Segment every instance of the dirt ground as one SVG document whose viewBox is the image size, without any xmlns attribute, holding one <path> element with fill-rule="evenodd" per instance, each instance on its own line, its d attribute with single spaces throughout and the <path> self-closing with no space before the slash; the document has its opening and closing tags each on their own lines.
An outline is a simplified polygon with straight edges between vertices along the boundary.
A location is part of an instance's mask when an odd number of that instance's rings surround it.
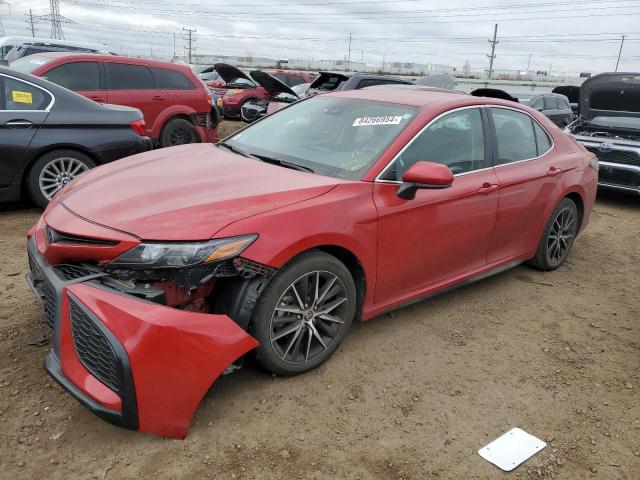
<svg viewBox="0 0 640 480">
<path fill-rule="evenodd" d="M 36 220 L 40 211 L 26 206 L 0 206 L 0 246 L 4 255 L 0 268 L 0 449 L 0 477 L 10 479 L 90 478 L 261 479 L 481 479 L 488 478 L 639 479 L 640 472 L 640 199 L 604 193 L 598 199 L 590 226 L 577 240 L 568 262 L 555 272 L 544 273 L 522 266 L 434 299 L 355 325 L 340 350 L 324 365 L 311 373 L 293 378 L 276 378 L 251 365 L 232 375 L 217 380 L 197 411 L 187 440 L 176 441 L 116 428 L 95 417 L 54 383 L 41 368 L 46 349 L 28 344 L 41 334 L 41 309 L 23 280 L 26 272 L 25 232 Z M 548 447 L 511 473 L 503 473 L 476 454 L 479 448 L 515 425 L 549 442 Z"/>
</svg>

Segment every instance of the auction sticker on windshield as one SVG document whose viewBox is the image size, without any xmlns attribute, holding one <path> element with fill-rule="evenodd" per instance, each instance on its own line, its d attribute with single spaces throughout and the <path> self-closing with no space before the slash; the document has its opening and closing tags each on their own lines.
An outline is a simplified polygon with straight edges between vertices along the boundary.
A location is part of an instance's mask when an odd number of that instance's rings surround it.
<svg viewBox="0 0 640 480">
<path fill-rule="evenodd" d="M 377 117 L 359 117 L 355 119 L 352 126 L 380 125 L 398 125 L 402 120 L 403 116 L 381 116 Z"/>
</svg>

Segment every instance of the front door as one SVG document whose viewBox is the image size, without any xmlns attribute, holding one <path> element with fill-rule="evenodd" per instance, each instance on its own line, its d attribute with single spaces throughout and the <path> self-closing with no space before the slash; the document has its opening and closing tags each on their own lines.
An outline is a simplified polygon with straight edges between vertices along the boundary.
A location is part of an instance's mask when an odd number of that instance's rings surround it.
<svg viewBox="0 0 640 480">
<path fill-rule="evenodd" d="M 415 137 L 412 141 L 383 173 L 374 185 L 374 200 L 378 210 L 378 262 L 375 302 L 382 302 L 443 281 L 484 266 L 496 218 L 498 202 L 498 181 L 490 162 L 489 143 L 485 139 L 484 115 L 481 108 L 473 107 L 453 111 L 438 118 Z M 402 175 L 410 165 L 422 159 L 447 165 L 455 175 L 453 185 L 446 189 L 420 189 L 413 200 L 400 199 L 396 194 Z"/>
</svg>

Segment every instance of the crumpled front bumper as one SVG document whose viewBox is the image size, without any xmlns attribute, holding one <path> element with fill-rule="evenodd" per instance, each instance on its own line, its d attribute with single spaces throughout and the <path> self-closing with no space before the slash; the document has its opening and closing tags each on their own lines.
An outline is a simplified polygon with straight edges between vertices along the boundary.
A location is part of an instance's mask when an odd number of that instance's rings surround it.
<svg viewBox="0 0 640 480">
<path fill-rule="evenodd" d="M 119 426 L 174 438 L 185 438 L 191 419 L 201 400 L 216 378 L 234 361 L 258 345 L 257 341 L 225 315 L 213 315 L 180 310 L 148 302 L 110 289 L 95 281 L 95 274 L 72 278 L 58 267 L 50 265 L 39 252 L 32 236 L 27 243 L 31 270 L 26 279 L 44 306 L 45 322 L 54 330 L 54 344 L 45 361 L 45 368 L 66 390 L 98 416 Z"/>
</svg>

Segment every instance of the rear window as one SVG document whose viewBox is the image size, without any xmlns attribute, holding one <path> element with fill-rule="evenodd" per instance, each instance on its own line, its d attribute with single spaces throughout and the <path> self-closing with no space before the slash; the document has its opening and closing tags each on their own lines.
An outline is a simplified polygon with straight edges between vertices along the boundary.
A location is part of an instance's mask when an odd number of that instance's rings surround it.
<svg viewBox="0 0 640 480">
<path fill-rule="evenodd" d="M 110 90 L 149 90 L 155 88 L 154 78 L 151 71 L 148 67 L 140 65 L 134 65 L 118 63 L 113 63 L 107 62 L 105 66 L 107 74 L 107 88 Z"/>
<path fill-rule="evenodd" d="M 98 62 L 74 62 L 55 67 L 43 75 L 43 78 L 71 90 L 77 91 L 90 90 L 100 90 L 100 67 Z"/>
<path fill-rule="evenodd" d="M 337 89 L 346 79 L 344 77 L 336 75 L 322 75 L 314 81 L 311 88 L 322 90 L 328 90 L 328 91 Z"/>
<path fill-rule="evenodd" d="M 10 62 L 10 68 L 23 73 L 31 73 L 40 67 L 54 60 L 54 58 L 38 55 L 23 57 L 14 61 Z"/>
<path fill-rule="evenodd" d="M 300 76 L 280 74 L 275 74 L 270 74 L 274 77 L 286 85 L 290 87 L 296 86 L 305 82 Z"/>
<path fill-rule="evenodd" d="M 159 88 L 174 90 L 192 90 L 197 88 L 188 77 L 181 72 L 174 70 L 162 68 L 152 68 Z"/>
</svg>

